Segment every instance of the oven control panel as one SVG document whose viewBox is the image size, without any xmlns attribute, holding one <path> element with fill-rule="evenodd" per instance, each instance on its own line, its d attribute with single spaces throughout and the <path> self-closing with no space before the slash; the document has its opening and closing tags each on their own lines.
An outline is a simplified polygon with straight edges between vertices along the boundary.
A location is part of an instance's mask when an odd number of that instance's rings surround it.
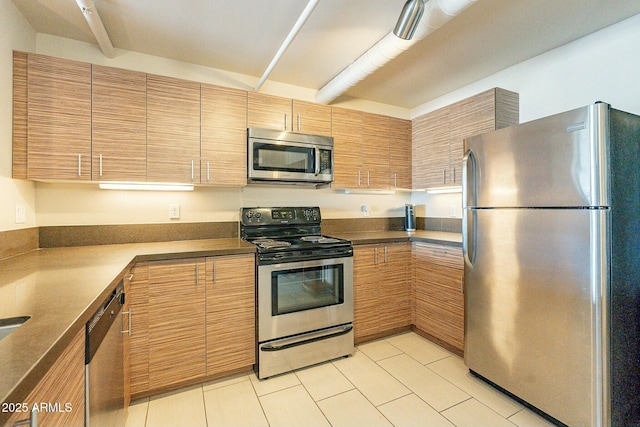
<svg viewBox="0 0 640 427">
<path fill-rule="evenodd" d="M 321 220 L 320 211 L 319 207 L 274 207 L 270 208 L 241 208 L 241 222 L 243 226 L 260 225 L 300 224 L 319 224 Z"/>
</svg>

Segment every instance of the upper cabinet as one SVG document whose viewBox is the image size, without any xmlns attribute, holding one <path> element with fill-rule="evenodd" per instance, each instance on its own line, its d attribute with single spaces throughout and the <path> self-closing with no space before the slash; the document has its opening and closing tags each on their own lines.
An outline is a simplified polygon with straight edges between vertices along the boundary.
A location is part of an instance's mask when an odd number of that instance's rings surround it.
<svg viewBox="0 0 640 427">
<path fill-rule="evenodd" d="M 413 177 L 413 188 L 426 188 L 447 185 L 461 185 L 463 148 L 464 139 L 475 135 L 517 124 L 519 123 L 519 97 L 517 93 L 498 88 L 494 88 L 414 119 L 412 125 L 413 157 L 412 161 Z"/>
<path fill-rule="evenodd" d="M 390 187 L 393 189 L 412 189 L 412 170 L 411 166 L 412 154 L 411 131 L 411 121 L 394 118 L 389 118 L 389 161 Z"/>
<path fill-rule="evenodd" d="M 91 180 L 91 64 L 32 54 L 22 54 L 17 52 L 14 56 L 14 104 L 18 107 L 14 111 L 14 151 L 17 155 L 14 159 L 14 178 L 33 179 Z"/>
<path fill-rule="evenodd" d="M 155 182 L 200 183 L 200 83 L 155 75 L 147 75 L 147 181 Z"/>
<path fill-rule="evenodd" d="M 247 185 L 247 172 L 246 168 L 247 156 L 247 92 L 213 85 L 201 84 L 201 174 L 200 183 L 205 184 L 240 186 Z"/>
<path fill-rule="evenodd" d="M 147 143 L 146 133 L 147 119 L 147 107 L 146 74 L 122 69 L 92 65 L 92 179 L 102 181 L 116 180 L 129 181 L 146 181 Z"/>
<path fill-rule="evenodd" d="M 248 127 L 263 128 L 320 135 L 331 136 L 331 107 L 323 105 L 253 92 L 248 92 L 248 108 Z"/>
<path fill-rule="evenodd" d="M 334 149 L 335 153 L 334 168 L 334 188 L 360 189 L 375 190 L 411 189 L 411 121 L 341 108 L 332 107 L 332 134 L 334 138 Z"/>
</svg>

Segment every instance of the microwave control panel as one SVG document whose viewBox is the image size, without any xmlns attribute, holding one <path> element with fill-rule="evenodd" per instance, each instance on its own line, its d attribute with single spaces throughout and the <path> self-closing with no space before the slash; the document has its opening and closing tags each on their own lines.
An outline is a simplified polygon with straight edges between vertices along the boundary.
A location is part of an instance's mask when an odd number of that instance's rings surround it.
<svg viewBox="0 0 640 427">
<path fill-rule="evenodd" d="M 291 224 L 319 224 L 321 220 L 320 211 L 320 207 L 280 207 L 276 208 L 241 208 L 241 221 L 243 226 L 254 225 L 268 225 Z"/>
</svg>

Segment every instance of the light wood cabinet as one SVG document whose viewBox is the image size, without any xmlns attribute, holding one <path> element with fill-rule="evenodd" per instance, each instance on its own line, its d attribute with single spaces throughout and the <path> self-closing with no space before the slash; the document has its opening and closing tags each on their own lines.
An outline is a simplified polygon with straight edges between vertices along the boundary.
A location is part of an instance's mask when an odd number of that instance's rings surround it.
<svg viewBox="0 0 640 427">
<path fill-rule="evenodd" d="M 139 397 L 149 389 L 149 262 L 138 262 L 131 268 L 130 272 L 131 278 L 128 282 L 129 286 L 129 291 L 126 295 L 126 300 L 128 301 L 131 319 L 131 335 L 129 338 L 129 388 L 132 399 Z"/>
<path fill-rule="evenodd" d="M 200 183 L 205 184 L 239 186 L 247 185 L 247 92 L 213 85 L 201 84 L 201 174 Z"/>
<path fill-rule="evenodd" d="M 390 182 L 389 155 L 389 117 L 381 115 L 368 113 L 362 113 L 363 125 L 361 151 L 362 164 L 361 181 L 361 188 L 374 189 L 389 189 Z"/>
<path fill-rule="evenodd" d="M 37 404 L 39 409 L 41 404 L 58 405 L 51 408 L 40 410 L 37 414 L 37 425 L 43 427 L 58 427 L 62 426 L 77 427 L 84 426 L 85 407 L 85 331 L 83 327 L 75 336 L 70 343 L 22 403 L 26 403 L 30 411 Z M 30 418 L 30 412 L 22 413 L 2 414 L 3 426 L 11 426 L 15 423 Z"/>
<path fill-rule="evenodd" d="M 92 137 L 92 179 L 99 181 L 147 181 L 147 140 L 146 136 L 147 110 L 146 74 L 138 72 L 103 66 L 92 65 L 92 103 L 91 107 Z"/>
<path fill-rule="evenodd" d="M 147 181 L 155 182 L 200 183 L 200 83 L 155 75 L 147 75 Z"/>
<path fill-rule="evenodd" d="M 415 315 L 414 324 L 416 328 L 447 348 L 462 356 L 464 348 L 464 306 L 463 283 L 464 270 L 462 250 L 458 248 L 428 243 L 413 242 L 413 263 L 415 294 Z"/>
<path fill-rule="evenodd" d="M 33 54 L 27 54 L 27 87 L 26 120 L 27 126 L 26 143 L 26 179 L 54 179 L 80 181 L 91 180 L 91 68 L 90 64 Z M 18 109 L 19 114 L 24 113 Z"/>
<path fill-rule="evenodd" d="M 390 187 L 393 189 L 412 189 L 412 170 L 411 166 L 412 156 L 411 129 L 411 121 L 394 118 L 389 118 L 389 161 Z"/>
<path fill-rule="evenodd" d="M 291 99 L 270 95 L 254 92 L 249 92 L 247 104 L 247 119 L 248 127 L 262 128 L 286 131 L 292 130 L 292 103 Z"/>
<path fill-rule="evenodd" d="M 362 168 L 361 150 L 362 140 L 362 112 L 338 107 L 332 107 L 332 135 L 334 139 L 334 177 L 333 186 L 336 188 L 357 188 L 360 184 L 360 176 Z"/>
<path fill-rule="evenodd" d="M 319 104 L 253 92 L 248 92 L 248 127 L 263 128 L 320 135 L 331 136 L 331 107 Z"/>
<path fill-rule="evenodd" d="M 149 262 L 149 345 L 148 349 L 149 359 L 149 389 L 170 388 L 178 384 L 206 376 L 205 291 L 205 258 L 181 260 L 157 261 Z"/>
<path fill-rule="evenodd" d="M 354 338 L 357 343 L 394 333 L 409 327 L 411 323 L 411 283 L 409 279 L 409 271 L 411 256 L 411 249 L 408 243 L 396 243 L 354 246 Z"/>
<path fill-rule="evenodd" d="M 332 122 L 331 107 L 329 106 L 294 99 L 292 102 L 292 131 L 296 132 L 327 136 L 331 136 L 332 130 Z"/>
<path fill-rule="evenodd" d="M 413 159 L 412 158 L 413 189 L 434 187 L 446 185 L 461 185 L 463 148 L 463 142 L 465 138 L 519 123 L 519 94 L 499 88 L 494 88 L 419 117 L 413 120 L 412 129 Z"/>
<path fill-rule="evenodd" d="M 249 369 L 255 363 L 255 258 L 253 254 L 244 255 L 211 257 L 206 259 L 206 305 L 207 377 L 216 377 L 229 372 Z"/>
<path fill-rule="evenodd" d="M 137 262 L 131 271 L 132 276 L 128 298 L 131 312 L 131 330 L 129 360 L 131 397 L 136 399 L 191 384 L 250 369 L 255 359 L 255 258 L 253 254 L 241 254 L 179 260 Z"/>
<path fill-rule="evenodd" d="M 385 190 L 411 187 L 411 121 L 399 119 L 381 115 L 334 107 L 332 111 L 332 134 L 334 138 L 334 188 Z"/>
</svg>

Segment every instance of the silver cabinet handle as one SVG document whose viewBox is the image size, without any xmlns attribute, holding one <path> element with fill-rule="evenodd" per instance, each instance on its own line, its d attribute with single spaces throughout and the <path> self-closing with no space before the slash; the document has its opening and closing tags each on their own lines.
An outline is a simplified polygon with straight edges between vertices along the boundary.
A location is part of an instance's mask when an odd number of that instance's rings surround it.
<svg viewBox="0 0 640 427">
<path fill-rule="evenodd" d="M 361 184 L 361 172 L 362 171 L 358 170 L 357 175 L 357 182 L 358 188 Z"/>
<path fill-rule="evenodd" d="M 192 181 L 195 180 L 195 167 L 194 160 L 191 160 L 191 179 Z"/>
<path fill-rule="evenodd" d="M 446 184 L 446 169 L 443 169 L 442 178 L 442 183 L 445 184 Z"/>
<path fill-rule="evenodd" d="M 30 417 L 27 419 L 16 421 L 13 425 L 12 423 L 12 427 L 24 426 L 37 427 L 38 423 L 37 421 L 37 417 L 38 411 L 34 408 L 30 413 Z"/>
<path fill-rule="evenodd" d="M 132 332 L 132 311 L 130 308 L 128 311 L 120 313 L 124 316 L 124 315 L 128 315 L 128 329 L 126 330 L 121 331 L 121 333 L 126 334 L 128 334 L 128 336 L 131 336 Z"/>
<path fill-rule="evenodd" d="M 394 187 L 397 187 L 397 173 L 394 173 Z"/>
<path fill-rule="evenodd" d="M 78 176 L 81 176 L 82 174 L 82 167 L 81 163 L 82 159 L 82 154 L 78 154 Z"/>
<path fill-rule="evenodd" d="M 371 186 L 370 185 L 370 171 L 367 171 L 367 187 Z"/>
<path fill-rule="evenodd" d="M 206 179 L 208 183 L 210 180 L 210 161 L 207 161 L 206 166 L 207 166 Z"/>
<path fill-rule="evenodd" d="M 377 265 L 378 263 L 378 248 L 374 248 L 374 264 Z"/>
<path fill-rule="evenodd" d="M 128 281 L 131 282 L 133 280 L 134 274 L 130 274 L 127 278 Z"/>
<path fill-rule="evenodd" d="M 284 130 L 287 131 L 288 129 L 288 113 L 285 112 L 284 115 Z"/>
<path fill-rule="evenodd" d="M 384 248 L 384 262 L 386 265 L 387 261 L 387 255 L 388 249 L 386 245 Z"/>
<path fill-rule="evenodd" d="M 299 114 L 297 114 L 297 131 L 300 132 L 301 128 L 301 115 Z"/>
<path fill-rule="evenodd" d="M 213 282 L 214 284 L 217 280 L 217 263 L 214 259 L 213 266 Z"/>
<path fill-rule="evenodd" d="M 451 181 L 452 183 L 456 183 L 456 170 L 454 167 L 451 172 Z"/>
<path fill-rule="evenodd" d="M 102 177 L 103 175 L 103 156 L 101 153 L 99 156 L 99 176 Z"/>
<path fill-rule="evenodd" d="M 196 280 L 196 284 L 195 282 L 196 287 L 199 286 L 199 265 L 197 262 L 195 266 Z"/>
</svg>

